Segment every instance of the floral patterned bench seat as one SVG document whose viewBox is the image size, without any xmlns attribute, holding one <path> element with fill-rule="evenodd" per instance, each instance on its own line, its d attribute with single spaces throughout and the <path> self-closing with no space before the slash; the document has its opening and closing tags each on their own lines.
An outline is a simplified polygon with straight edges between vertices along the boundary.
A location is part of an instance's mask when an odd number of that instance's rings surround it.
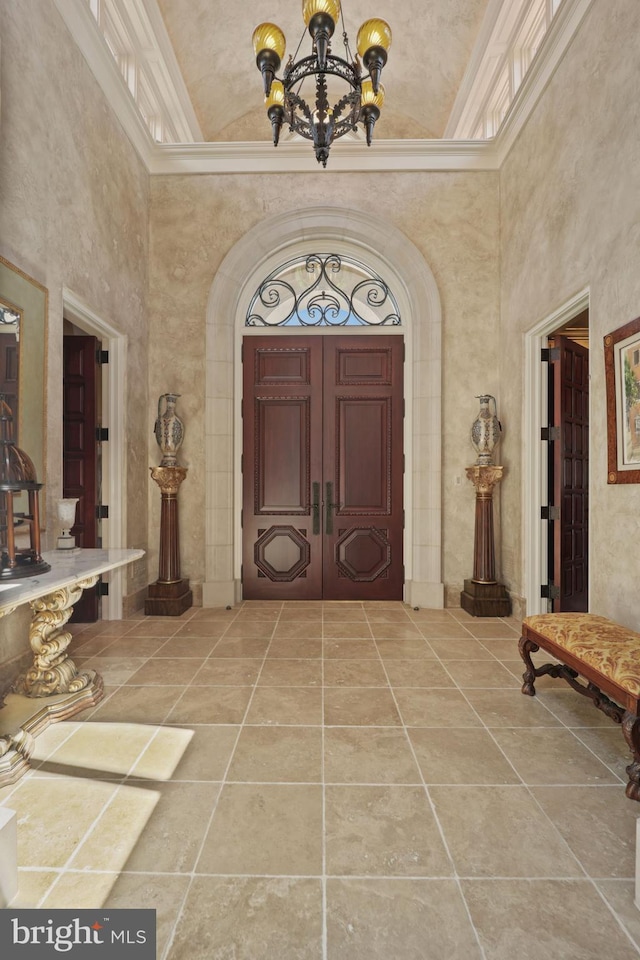
<svg viewBox="0 0 640 960">
<path fill-rule="evenodd" d="M 564 678 L 578 692 L 590 698 L 595 706 L 616 722 L 621 724 L 626 741 L 633 755 L 633 760 L 627 768 L 628 782 L 625 794 L 631 799 L 640 800 L 640 634 L 623 627 L 604 617 L 582 613 L 537 614 L 524 619 L 519 648 L 526 667 L 522 692 L 530 696 L 535 696 L 535 678 L 545 675 Z M 531 657 L 540 647 L 560 662 L 535 667 Z"/>
</svg>

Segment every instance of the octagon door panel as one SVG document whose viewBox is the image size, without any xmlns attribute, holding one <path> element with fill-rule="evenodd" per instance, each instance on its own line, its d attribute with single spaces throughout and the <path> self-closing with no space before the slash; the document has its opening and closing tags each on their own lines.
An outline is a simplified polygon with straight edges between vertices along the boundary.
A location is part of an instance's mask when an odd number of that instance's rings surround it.
<svg viewBox="0 0 640 960">
<path fill-rule="evenodd" d="M 401 599 L 403 583 L 402 544 L 402 406 L 403 343 L 401 337 L 287 337 L 245 338 L 243 350 L 244 373 L 243 420 L 243 596 L 248 599 Z"/>
</svg>

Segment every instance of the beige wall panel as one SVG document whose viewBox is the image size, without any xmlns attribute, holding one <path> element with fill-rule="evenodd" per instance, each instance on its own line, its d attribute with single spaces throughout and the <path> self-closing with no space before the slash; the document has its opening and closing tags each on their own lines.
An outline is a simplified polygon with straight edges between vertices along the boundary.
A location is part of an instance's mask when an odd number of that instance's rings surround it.
<svg viewBox="0 0 640 960">
<path fill-rule="evenodd" d="M 640 513 L 640 488 L 636 485 L 608 486 L 607 479 L 606 421 L 603 336 L 640 314 L 638 263 L 640 211 L 640 157 L 638 149 L 640 125 L 640 6 L 636 0 L 596 0 L 545 94 L 501 170 L 501 370 L 503 413 L 507 428 L 502 452 L 507 469 L 502 494 L 504 543 L 511 586 L 520 593 L 523 579 L 522 500 L 524 334 L 586 287 L 590 288 L 591 354 L 591 477 L 590 500 L 591 566 L 590 610 L 638 628 L 640 621 L 637 594 L 637 518 Z"/>
<path fill-rule="evenodd" d="M 61 495 L 61 401 L 62 292 L 65 287 L 74 292 L 95 314 L 128 336 L 126 447 L 126 490 L 129 503 L 127 545 L 147 548 L 148 438 L 152 423 L 147 400 L 147 334 L 146 307 L 148 251 L 148 174 L 114 117 L 91 72 L 50 0 L 22 0 L 0 5 L 0 34 L 2 38 L 2 87 L 0 157 L 0 253 L 49 288 L 49 320 L 47 399 L 47 491 L 49 503 Z M 142 582 L 128 584 L 125 594 L 147 583 L 142 566 L 137 576 Z M 54 512 L 49 510 L 48 544 L 56 534 Z"/>
</svg>

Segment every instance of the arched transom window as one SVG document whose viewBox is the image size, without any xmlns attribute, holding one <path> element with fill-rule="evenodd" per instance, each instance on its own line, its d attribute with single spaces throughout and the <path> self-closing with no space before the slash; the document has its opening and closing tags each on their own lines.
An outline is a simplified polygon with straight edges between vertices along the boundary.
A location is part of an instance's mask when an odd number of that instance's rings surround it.
<svg viewBox="0 0 640 960">
<path fill-rule="evenodd" d="M 250 302 L 245 319 L 245 327 L 282 327 L 401 326 L 400 310 L 395 297 L 383 279 L 365 264 L 349 256 L 315 253 L 308 255 L 301 255 L 282 264 L 260 283 Z"/>
</svg>

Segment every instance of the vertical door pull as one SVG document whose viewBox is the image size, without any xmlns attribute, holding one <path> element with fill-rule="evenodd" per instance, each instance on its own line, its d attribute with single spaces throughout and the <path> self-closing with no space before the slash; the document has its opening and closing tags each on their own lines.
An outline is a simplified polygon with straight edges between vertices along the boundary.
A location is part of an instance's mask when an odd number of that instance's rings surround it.
<svg viewBox="0 0 640 960">
<path fill-rule="evenodd" d="M 320 483 L 315 481 L 312 485 L 313 494 L 312 511 L 312 533 L 316 535 L 320 534 Z"/>
<path fill-rule="evenodd" d="M 326 534 L 333 534 L 333 511 L 340 508 L 341 504 L 333 501 L 333 482 L 329 481 L 326 484 L 326 519 L 325 530 Z"/>
</svg>

